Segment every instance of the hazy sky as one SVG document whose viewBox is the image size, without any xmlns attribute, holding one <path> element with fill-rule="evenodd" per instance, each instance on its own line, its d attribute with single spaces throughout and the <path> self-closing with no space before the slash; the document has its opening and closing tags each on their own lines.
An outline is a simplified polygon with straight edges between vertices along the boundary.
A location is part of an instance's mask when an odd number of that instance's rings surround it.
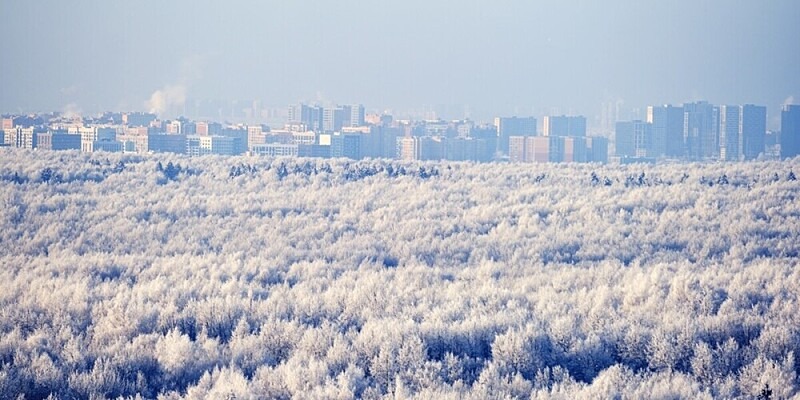
<svg viewBox="0 0 800 400">
<path fill-rule="evenodd" d="M 474 118 L 487 118 L 495 114 L 544 114 L 554 111 L 581 113 L 591 117 L 600 113 L 602 102 L 624 101 L 624 108 L 705 99 L 715 103 L 752 103 L 768 105 L 771 117 L 790 95 L 800 100 L 800 0 L 684 0 L 540 1 L 524 0 L 286 1 L 125 1 L 1 0 L 0 9 L 0 112 L 67 110 L 145 110 L 154 92 L 161 89 L 161 101 L 179 102 L 183 99 L 261 99 L 265 105 L 282 105 L 302 100 L 365 104 L 368 110 L 399 110 L 446 106 L 461 110 L 467 105 Z"/>
</svg>

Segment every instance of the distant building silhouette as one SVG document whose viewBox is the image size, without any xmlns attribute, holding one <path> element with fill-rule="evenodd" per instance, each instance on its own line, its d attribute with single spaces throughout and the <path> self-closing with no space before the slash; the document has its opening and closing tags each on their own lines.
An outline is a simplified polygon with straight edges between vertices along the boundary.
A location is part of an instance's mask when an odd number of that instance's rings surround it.
<svg viewBox="0 0 800 400">
<path fill-rule="evenodd" d="M 543 123 L 543 136 L 586 136 L 586 118 L 583 116 L 563 116 L 545 116 Z"/>
<path fill-rule="evenodd" d="M 741 106 L 723 105 L 719 107 L 719 115 L 720 155 L 720 159 L 726 161 L 736 161 L 740 160 L 742 154 L 741 147 L 740 129 L 741 123 Z"/>
<path fill-rule="evenodd" d="M 780 141 L 781 147 L 780 155 L 781 159 L 795 157 L 800 155 L 800 105 L 784 105 L 781 112 L 781 137 Z"/>
<path fill-rule="evenodd" d="M 186 135 L 186 154 L 192 156 L 213 155 L 236 155 L 237 151 L 240 147 L 237 143 L 237 138 L 222 136 L 212 136 Z"/>
<path fill-rule="evenodd" d="M 290 124 L 301 124 L 305 125 L 306 129 L 319 132 L 323 131 L 323 108 L 319 106 L 311 106 L 301 103 L 299 104 L 290 105 L 288 111 L 288 119 Z"/>
<path fill-rule="evenodd" d="M 37 147 L 37 133 L 45 131 L 32 127 L 15 126 L 14 128 L 4 130 L 4 138 L 5 144 L 11 147 L 20 148 L 33 149 Z"/>
<path fill-rule="evenodd" d="M 669 158 L 680 158 L 684 156 L 684 140 L 683 136 L 684 122 L 684 110 L 682 106 L 663 105 L 661 106 L 649 106 L 647 109 L 647 122 L 652 124 L 652 148 L 654 156 L 665 156 Z"/>
<path fill-rule="evenodd" d="M 201 122 L 196 122 L 195 127 L 195 134 L 199 136 L 210 136 L 219 135 L 222 129 L 222 124 L 214 122 L 203 121 Z"/>
<path fill-rule="evenodd" d="M 587 157 L 588 162 L 604 163 L 608 163 L 608 150 L 609 142 L 607 138 L 603 137 L 586 137 Z"/>
<path fill-rule="evenodd" d="M 608 159 L 608 139 L 598 137 L 568 136 L 513 136 L 509 138 L 510 152 L 509 157 L 511 162 L 597 162 L 606 163 Z"/>
<path fill-rule="evenodd" d="M 638 120 L 636 121 L 622 121 L 616 123 L 615 137 L 616 139 L 615 156 L 619 157 L 654 157 L 653 150 L 653 125 L 644 121 Z"/>
<path fill-rule="evenodd" d="M 365 120 L 365 109 L 363 105 L 359 104 L 349 105 L 350 116 L 349 114 L 349 124 L 346 124 L 350 127 L 358 127 L 366 125 Z"/>
<path fill-rule="evenodd" d="M 341 157 L 353 159 L 358 159 L 362 158 L 361 151 L 361 134 L 348 134 L 336 133 L 331 135 L 330 150 L 330 156 L 333 158 L 339 158 Z"/>
<path fill-rule="evenodd" d="M 37 148 L 48 150 L 81 150 L 81 135 L 70 134 L 65 131 L 49 131 L 47 132 L 43 132 L 37 133 Z"/>
<path fill-rule="evenodd" d="M 720 159 L 727 161 L 753 160 L 765 151 L 766 121 L 766 107 L 753 105 L 735 106 L 719 106 L 719 127 Z"/>
<path fill-rule="evenodd" d="M 133 113 L 126 113 L 122 114 L 122 120 L 123 124 L 130 127 L 134 127 L 149 126 L 151 122 L 155 121 L 157 117 L 155 114 L 149 113 L 135 112 Z"/>
<path fill-rule="evenodd" d="M 767 114 L 766 107 L 748 104 L 740 107 L 741 119 L 740 129 L 739 133 L 740 137 L 740 148 L 741 159 L 746 160 L 753 160 L 759 157 L 765 150 L 765 143 Z"/>
<path fill-rule="evenodd" d="M 350 119 L 350 110 L 342 107 L 334 107 L 332 108 L 324 108 L 323 111 L 322 130 L 328 133 L 339 132 L 345 124 L 345 118 Z"/>
<path fill-rule="evenodd" d="M 155 152 L 165 152 L 181 154 L 185 153 L 187 148 L 187 135 L 176 134 L 150 133 L 148 136 L 148 150 Z"/>
<path fill-rule="evenodd" d="M 255 155 L 275 157 L 288 156 L 298 156 L 298 144 L 269 143 L 266 144 L 261 144 L 253 145 L 250 150 L 251 154 Z"/>
<path fill-rule="evenodd" d="M 690 160 L 705 160 L 718 159 L 720 146 L 719 141 L 719 108 L 705 101 L 701 101 L 693 103 L 684 104 L 684 129 L 683 133 L 684 139 L 685 156 Z"/>
<path fill-rule="evenodd" d="M 537 136 L 537 119 L 533 117 L 514 117 L 496 117 L 494 124 L 497 130 L 498 144 L 498 150 L 504 154 L 509 154 L 509 137 L 514 136 Z"/>
</svg>

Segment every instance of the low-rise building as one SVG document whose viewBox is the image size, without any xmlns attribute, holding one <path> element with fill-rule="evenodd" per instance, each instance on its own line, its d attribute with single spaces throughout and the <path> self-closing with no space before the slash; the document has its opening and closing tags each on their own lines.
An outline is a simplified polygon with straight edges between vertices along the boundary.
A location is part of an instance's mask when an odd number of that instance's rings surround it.
<svg viewBox="0 0 800 400">
<path fill-rule="evenodd" d="M 186 154 L 192 156 L 213 155 L 235 155 L 239 146 L 236 138 L 221 136 L 211 136 L 189 135 L 186 138 Z"/>
<path fill-rule="evenodd" d="M 182 154 L 186 153 L 186 145 L 187 136 L 180 134 L 152 133 L 148 135 L 148 147 L 149 151 L 158 152 L 164 152 Z"/>
<path fill-rule="evenodd" d="M 277 157 L 286 156 L 298 156 L 299 145 L 295 144 L 269 143 L 252 146 L 250 151 L 253 155 Z"/>
<path fill-rule="evenodd" d="M 50 131 L 37 134 L 37 148 L 48 150 L 81 150 L 81 136 L 76 134 L 70 134 L 65 131 Z"/>
</svg>

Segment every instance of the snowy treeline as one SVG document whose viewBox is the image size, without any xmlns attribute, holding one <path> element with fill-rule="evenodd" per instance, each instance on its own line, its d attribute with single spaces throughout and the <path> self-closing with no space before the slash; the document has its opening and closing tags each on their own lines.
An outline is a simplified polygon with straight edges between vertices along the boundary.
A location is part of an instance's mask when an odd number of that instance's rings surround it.
<svg viewBox="0 0 800 400">
<path fill-rule="evenodd" d="M 800 180 L 800 162 L 634 166 L 437 163 L 159 156 L 0 151 L 0 398 L 107 398 L 140 396 L 144 398 L 421 398 L 462 399 L 510 398 L 787 398 L 798 394 L 800 335 Z"/>
</svg>

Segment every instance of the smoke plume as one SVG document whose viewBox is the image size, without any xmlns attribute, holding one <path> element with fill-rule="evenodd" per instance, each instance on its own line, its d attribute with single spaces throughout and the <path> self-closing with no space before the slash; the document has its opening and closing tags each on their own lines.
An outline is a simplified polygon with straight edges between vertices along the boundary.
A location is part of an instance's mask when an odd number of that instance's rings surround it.
<svg viewBox="0 0 800 400">
<path fill-rule="evenodd" d="M 146 102 L 146 106 L 149 110 L 149 112 L 159 115 L 172 110 L 183 107 L 186 101 L 186 87 L 183 85 L 167 85 L 161 89 L 157 90 L 151 95 L 150 99 Z"/>
</svg>

